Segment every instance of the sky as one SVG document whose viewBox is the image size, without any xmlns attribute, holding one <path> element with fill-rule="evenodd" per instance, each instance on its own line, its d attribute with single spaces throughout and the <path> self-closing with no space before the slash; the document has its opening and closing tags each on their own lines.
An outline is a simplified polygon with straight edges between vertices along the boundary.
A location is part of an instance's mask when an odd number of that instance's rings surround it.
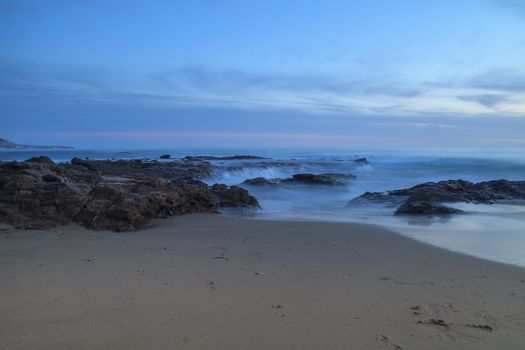
<svg viewBox="0 0 525 350">
<path fill-rule="evenodd" d="M 62 144 L 85 148 L 177 148 L 354 148 L 525 147 L 525 0 L 359 0 L 248 0 L 126 1 L 110 0 L 0 0 L 0 137 L 27 144 Z"/>
</svg>

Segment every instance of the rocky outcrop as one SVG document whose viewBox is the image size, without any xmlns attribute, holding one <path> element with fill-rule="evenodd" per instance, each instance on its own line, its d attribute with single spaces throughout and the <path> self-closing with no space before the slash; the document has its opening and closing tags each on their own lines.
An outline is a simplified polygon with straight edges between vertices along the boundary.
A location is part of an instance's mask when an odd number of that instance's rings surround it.
<svg viewBox="0 0 525 350">
<path fill-rule="evenodd" d="M 33 158 L 26 162 L 0 163 L 0 220 L 15 225 L 27 227 L 47 227 L 57 224 L 64 224 L 72 221 L 80 212 L 87 201 L 89 192 L 98 179 L 99 175 L 93 172 L 87 172 L 81 169 L 61 167 L 43 158 Z"/>
<path fill-rule="evenodd" d="M 275 186 L 282 183 L 287 184 L 325 185 L 330 186 L 344 186 L 345 182 L 356 179 L 355 175 L 340 173 L 327 173 L 319 175 L 309 174 L 296 174 L 291 177 L 293 178 L 279 179 L 267 179 L 263 177 L 259 177 L 245 180 L 241 185 L 250 186 Z"/>
<path fill-rule="evenodd" d="M 160 156 L 159 159 L 171 159 L 171 155 L 169 154 L 164 154 Z"/>
<path fill-rule="evenodd" d="M 511 200 L 525 200 L 525 181 L 519 181 L 497 180 L 474 183 L 463 180 L 449 180 L 447 181 L 423 183 L 407 189 L 396 190 L 384 192 L 367 192 L 351 201 L 349 205 L 358 203 L 377 202 L 394 205 L 401 205 L 396 211 L 396 215 L 446 215 L 461 212 L 455 209 L 442 206 L 441 203 L 449 203 L 460 202 L 484 204 L 492 204 L 498 201 Z"/>
<path fill-rule="evenodd" d="M 251 160 L 266 159 L 268 158 L 258 156 L 250 155 L 235 155 L 233 156 L 226 156 L 222 157 L 210 156 L 188 156 L 184 157 L 184 160 L 189 161 L 194 161 L 199 160 L 199 161 L 220 160 Z"/>
<path fill-rule="evenodd" d="M 98 161 L 75 159 L 69 164 L 56 164 L 46 157 L 37 157 L 24 162 L 0 163 L 0 221 L 22 228 L 45 228 L 72 222 L 76 222 L 95 230 L 107 229 L 117 231 L 125 231 L 141 229 L 149 226 L 152 219 L 191 213 L 216 213 L 221 206 L 236 207 L 258 207 L 258 201 L 245 190 L 234 186 L 216 185 L 209 187 L 198 179 L 211 172 L 211 167 L 206 163 L 193 164 L 186 162 L 145 163 L 140 161 Z"/>
<path fill-rule="evenodd" d="M 206 162 L 182 162 L 178 161 L 164 162 L 159 162 L 155 161 L 149 162 L 144 162 L 140 160 L 120 160 L 116 161 L 104 160 L 85 160 L 74 157 L 71 161 L 72 165 L 84 167 L 89 170 L 96 171 L 107 175 L 124 176 L 131 174 L 135 176 L 145 176 L 168 179 L 182 184 L 193 179 L 201 179 L 209 177 L 213 174 L 213 166 Z"/>
<path fill-rule="evenodd" d="M 150 226 L 151 220 L 158 218 L 166 218 L 170 216 L 192 213 L 212 213 L 217 212 L 217 202 L 205 184 L 198 186 L 176 186 L 171 182 L 161 179 L 149 179 L 139 180 L 123 178 L 103 178 L 101 182 L 97 183 L 89 193 L 89 199 L 75 220 L 91 229 L 99 230 L 106 229 L 117 231 L 127 231 L 141 229 Z"/>
<path fill-rule="evenodd" d="M 292 178 L 283 179 L 281 183 L 292 184 L 313 185 L 336 186 L 345 186 L 345 184 L 336 180 L 333 177 L 325 175 L 318 175 L 306 173 L 301 174 L 296 174 L 292 176 Z"/>
<path fill-rule="evenodd" d="M 254 197 L 250 195 L 248 191 L 240 187 L 236 186 L 229 186 L 222 184 L 214 184 L 210 189 L 212 193 L 216 198 L 220 207 L 239 208 L 259 208 L 260 206 L 258 200 Z"/>
</svg>

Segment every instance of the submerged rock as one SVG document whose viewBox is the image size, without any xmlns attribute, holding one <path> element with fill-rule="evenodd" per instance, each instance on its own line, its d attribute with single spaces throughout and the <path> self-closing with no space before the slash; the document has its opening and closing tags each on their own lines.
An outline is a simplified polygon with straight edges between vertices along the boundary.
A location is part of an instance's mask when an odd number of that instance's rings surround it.
<svg viewBox="0 0 525 350">
<path fill-rule="evenodd" d="M 364 165 L 369 164 L 369 160 L 368 162 L 367 158 L 356 158 L 358 159 L 354 159 L 353 162 L 357 164 Z"/>
<path fill-rule="evenodd" d="M 267 158 L 258 156 L 250 155 L 235 155 L 233 156 L 226 156 L 222 157 L 212 156 L 188 156 L 184 157 L 184 160 L 189 161 L 193 161 L 197 160 L 201 161 L 216 160 L 246 160 L 269 159 Z"/>
<path fill-rule="evenodd" d="M 414 201 L 405 203 L 398 207 L 394 213 L 396 215 L 414 215 L 437 216 L 444 216 L 453 214 L 464 213 L 463 211 L 458 209 L 445 206 L 441 204 L 434 203 L 425 201 Z"/>
<path fill-rule="evenodd" d="M 323 173 L 322 176 L 327 176 L 335 179 L 346 180 L 354 180 L 358 178 L 355 175 L 347 173 Z"/>
<path fill-rule="evenodd" d="M 296 174 L 292 176 L 292 178 L 283 179 L 281 183 L 296 184 L 317 185 L 334 186 L 345 186 L 345 184 L 336 180 L 333 177 L 325 175 L 318 175 L 306 173 L 301 174 Z"/>
<path fill-rule="evenodd" d="M 270 180 L 267 179 L 263 177 L 255 177 L 257 178 L 248 179 L 243 182 L 242 185 L 257 186 L 274 186 L 278 184 L 277 182 Z"/>
</svg>

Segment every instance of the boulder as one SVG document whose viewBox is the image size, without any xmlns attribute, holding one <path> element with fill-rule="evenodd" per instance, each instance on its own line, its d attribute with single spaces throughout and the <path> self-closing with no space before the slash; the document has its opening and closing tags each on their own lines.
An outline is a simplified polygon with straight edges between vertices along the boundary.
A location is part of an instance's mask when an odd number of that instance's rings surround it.
<svg viewBox="0 0 525 350">
<path fill-rule="evenodd" d="M 164 154 L 159 157 L 161 159 L 171 159 L 171 155 L 169 154 Z"/>
</svg>

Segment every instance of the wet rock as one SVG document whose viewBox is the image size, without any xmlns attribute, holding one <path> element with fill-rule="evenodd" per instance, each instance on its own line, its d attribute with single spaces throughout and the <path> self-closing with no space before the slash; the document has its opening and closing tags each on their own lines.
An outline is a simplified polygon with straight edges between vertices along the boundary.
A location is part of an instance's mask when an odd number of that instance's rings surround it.
<svg viewBox="0 0 525 350">
<path fill-rule="evenodd" d="M 84 160 L 74 157 L 71 161 L 71 165 L 79 166 L 108 175 L 125 176 L 131 174 L 135 176 L 148 176 L 168 179 L 180 182 L 185 179 L 189 181 L 193 179 L 201 179 L 212 176 L 213 171 L 213 166 L 206 162 L 197 162 L 199 163 L 174 161 L 168 162 L 145 162 L 141 160 L 120 160 L 116 161 L 104 160 Z"/>
<path fill-rule="evenodd" d="M 184 160 L 189 161 L 193 161 L 197 160 L 199 161 L 220 160 L 253 160 L 262 159 L 266 159 L 268 158 L 258 156 L 250 155 L 236 155 L 232 156 L 226 156 L 222 157 L 210 156 L 188 156 L 184 157 Z"/>
<path fill-rule="evenodd" d="M 161 159 L 171 159 L 171 155 L 169 154 L 164 154 L 159 157 Z"/>
<path fill-rule="evenodd" d="M 322 176 L 326 176 L 339 180 L 354 180 L 358 178 L 355 175 L 346 173 L 323 173 Z"/>
<path fill-rule="evenodd" d="M 77 215 L 87 200 L 87 195 L 91 187 L 97 179 L 97 174 L 85 174 L 81 176 L 76 172 L 56 165 L 44 159 L 39 161 L 0 163 L 0 220 L 17 226 L 46 226 L 43 222 L 61 224 L 71 222 L 73 217 Z M 77 182 L 76 179 L 82 179 L 82 182 Z"/>
<path fill-rule="evenodd" d="M 369 164 L 369 160 L 368 162 L 367 158 L 356 158 L 358 159 L 354 159 L 353 162 L 357 164 L 364 165 Z"/>
<path fill-rule="evenodd" d="M 464 213 L 463 211 L 455 208 L 448 207 L 443 205 L 430 202 L 420 201 L 415 201 L 403 204 L 397 208 L 394 214 L 397 215 L 414 215 L 437 216 L 444 216 L 453 214 Z"/>
<path fill-rule="evenodd" d="M 44 157 L 38 157 L 25 162 L 0 162 L 0 222 L 8 223 L 20 228 L 47 228 L 62 224 L 75 222 L 96 230 L 130 231 L 148 227 L 153 219 L 192 213 L 216 213 L 219 206 L 258 207 L 258 201 L 245 190 L 235 186 L 217 185 L 211 188 L 197 179 L 211 173 L 211 166 L 206 163 L 197 165 L 186 162 L 147 163 L 139 160 L 127 161 L 96 161 L 74 158 L 70 164 L 55 164 Z"/>
<path fill-rule="evenodd" d="M 170 181 L 157 180 L 133 180 L 126 182 L 103 182 L 96 185 L 90 193 L 90 200 L 82 209 L 76 220 L 89 228 L 97 230 L 106 229 L 116 231 L 130 231 L 149 227 L 152 219 L 160 218 L 191 213 L 212 213 L 217 211 L 217 202 L 213 196 L 206 187 L 174 186 Z"/>
<path fill-rule="evenodd" d="M 260 206 L 258 200 L 254 197 L 250 195 L 248 191 L 240 187 L 236 186 L 229 186 L 222 184 L 214 184 L 210 189 L 213 195 L 217 198 L 219 207 L 240 208 L 259 208 Z"/>
<path fill-rule="evenodd" d="M 438 182 L 430 182 L 422 184 L 406 189 L 396 190 L 384 192 L 367 192 L 351 201 L 349 205 L 369 202 L 382 203 L 397 205 L 401 205 L 396 212 L 397 215 L 447 215 L 459 213 L 462 211 L 440 205 L 442 203 L 449 203 L 460 202 L 482 204 L 492 204 L 498 201 L 525 200 L 525 181 L 517 181 L 497 180 L 474 183 L 463 180 L 449 180 Z"/>
<path fill-rule="evenodd" d="M 295 184 L 314 185 L 337 186 L 345 186 L 345 184 L 336 180 L 333 177 L 325 175 L 318 175 L 306 173 L 302 174 L 296 174 L 291 177 L 293 178 L 283 179 L 281 183 Z"/>
<path fill-rule="evenodd" d="M 255 186 L 273 186 L 277 185 L 277 182 L 269 180 L 263 177 L 256 177 L 258 178 L 249 179 L 245 180 L 242 184 L 244 185 Z"/>
</svg>

